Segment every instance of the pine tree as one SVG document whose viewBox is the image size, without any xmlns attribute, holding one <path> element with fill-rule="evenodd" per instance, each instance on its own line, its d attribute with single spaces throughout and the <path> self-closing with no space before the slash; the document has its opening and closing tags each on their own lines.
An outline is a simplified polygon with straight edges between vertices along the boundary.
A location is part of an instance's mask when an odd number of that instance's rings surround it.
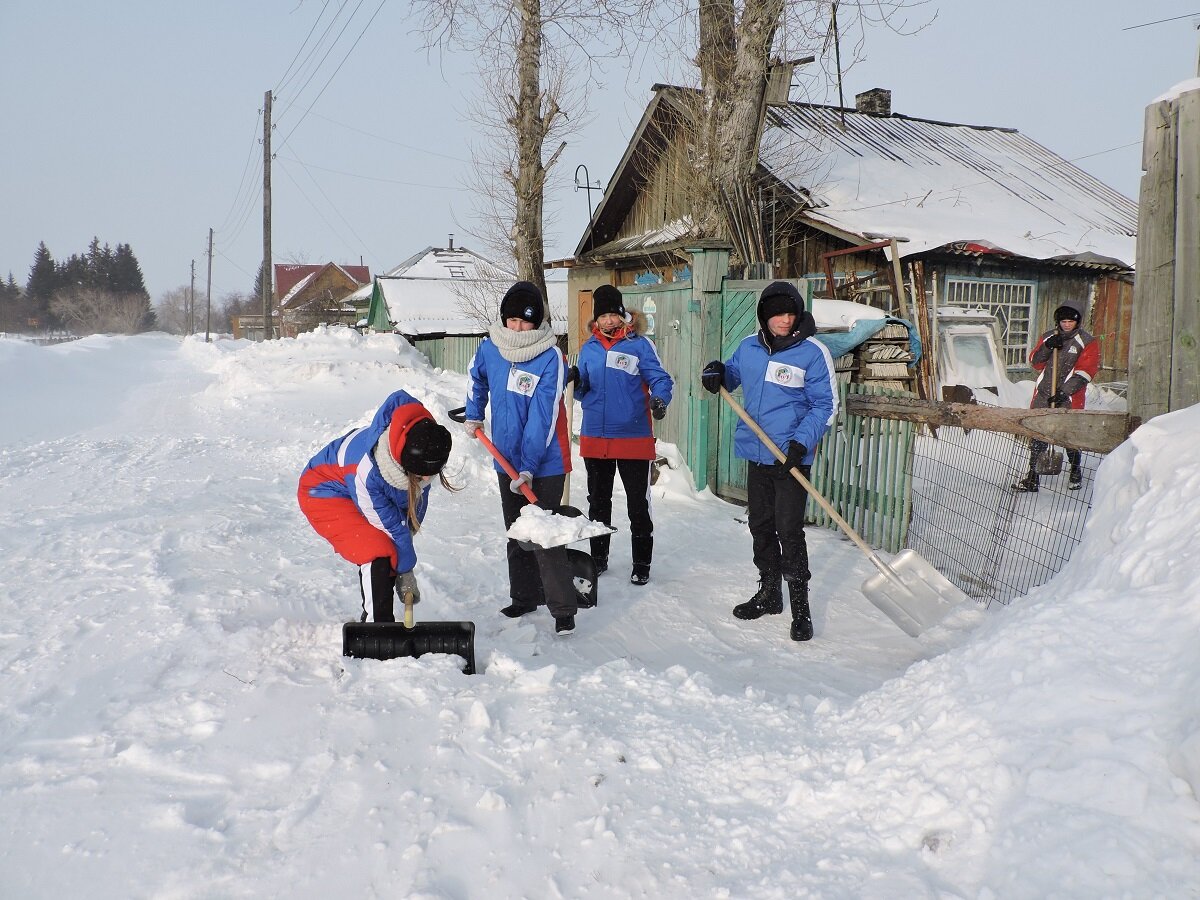
<svg viewBox="0 0 1200 900">
<path fill-rule="evenodd" d="M 50 312 L 50 302 L 60 286 L 58 267 L 44 242 L 40 242 L 38 247 L 25 289 L 25 299 L 26 327 L 46 329 L 57 325 L 56 319 Z"/>
</svg>

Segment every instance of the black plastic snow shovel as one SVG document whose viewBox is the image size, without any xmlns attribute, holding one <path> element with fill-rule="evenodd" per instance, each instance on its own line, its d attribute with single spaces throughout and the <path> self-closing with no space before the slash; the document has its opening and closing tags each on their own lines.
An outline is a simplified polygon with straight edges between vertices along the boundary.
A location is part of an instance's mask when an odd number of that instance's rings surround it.
<svg viewBox="0 0 1200 900">
<path fill-rule="evenodd" d="M 905 549 L 895 556 L 890 565 L 882 560 L 797 468 L 792 467 L 790 473 L 868 558 L 879 572 L 864 581 L 860 588 L 867 599 L 910 636 L 918 637 L 924 629 L 936 624 L 954 608 L 968 599 L 966 595 L 912 549 Z M 786 456 L 723 386 L 719 392 L 730 407 L 751 429 L 780 462 L 786 462 Z"/>
<path fill-rule="evenodd" d="M 348 622 L 343 625 L 343 656 L 357 658 L 387 660 L 403 657 L 418 658 L 426 654 L 435 653 L 461 656 L 464 661 L 463 674 L 475 674 L 474 645 L 475 624 L 471 622 L 430 622 L 414 623 L 412 595 L 407 592 L 404 597 L 404 623 L 386 622 Z"/>
</svg>

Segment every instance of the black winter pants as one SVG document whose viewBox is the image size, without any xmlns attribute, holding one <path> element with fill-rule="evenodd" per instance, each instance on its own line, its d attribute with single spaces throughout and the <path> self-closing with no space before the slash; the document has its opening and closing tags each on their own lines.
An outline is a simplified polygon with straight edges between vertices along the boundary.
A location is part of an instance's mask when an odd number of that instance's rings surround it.
<svg viewBox="0 0 1200 900">
<path fill-rule="evenodd" d="M 1035 468 L 1037 459 L 1040 454 L 1047 450 L 1049 446 L 1048 442 L 1037 440 L 1032 440 L 1030 445 L 1029 468 L 1029 474 L 1036 474 Z M 1081 451 L 1077 449 L 1065 448 L 1070 467 L 1078 469 L 1081 464 Z"/>
<path fill-rule="evenodd" d="M 650 498 L 650 481 L 652 461 L 636 459 L 596 459 L 588 458 L 584 460 L 588 483 L 589 519 L 611 525 L 611 521 L 615 475 L 619 472 L 627 499 L 627 509 L 630 525 L 633 564 L 650 566 L 653 553 L 653 527 Z M 610 536 L 606 535 L 591 539 L 591 552 L 594 559 L 605 559 L 609 557 Z"/>
<path fill-rule="evenodd" d="M 545 548 L 536 547 L 531 551 L 524 550 L 517 541 L 509 539 L 507 543 L 507 556 L 510 586 L 510 597 L 515 604 L 532 608 L 544 602 L 553 617 L 557 618 L 576 614 L 578 594 L 574 586 L 565 547 Z M 530 487 L 538 499 L 538 507 L 556 511 L 561 500 L 565 479 L 564 475 L 536 477 Z M 503 515 L 506 530 L 515 522 L 528 502 L 525 497 L 510 490 L 511 479 L 505 473 L 498 473 Z"/>
<path fill-rule="evenodd" d="M 807 492 L 783 465 L 761 465 L 749 461 L 747 483 L 749 528 L 752 534 L 754 563 L 761 577 L 782 577 L 788 581 L 808 581 L 810 577 L 804 527 L 804 521 Z M 801 466 L 800 471 L 807 478 L 810 473 L 810 466 Z"/>
</svg>

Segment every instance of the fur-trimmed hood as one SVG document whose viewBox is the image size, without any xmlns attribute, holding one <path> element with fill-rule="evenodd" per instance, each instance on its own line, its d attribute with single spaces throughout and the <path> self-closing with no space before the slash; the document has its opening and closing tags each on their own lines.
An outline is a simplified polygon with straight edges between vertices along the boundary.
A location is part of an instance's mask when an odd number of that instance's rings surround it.
<svg viewBox="0 0 1200 900">
<path fill-rule="evenodd" d="M 628 314 L 630 318 L 626 326 L 630 335 L 635 336 L 639 336 L 645 333 L 647 326 L 647 322 L 643 313 L 637 310 L 629 309 Z M 598 333 L 595 320 L 593 319 L 587 323 L 588 334 L 593 334 Z"/>
</svg>

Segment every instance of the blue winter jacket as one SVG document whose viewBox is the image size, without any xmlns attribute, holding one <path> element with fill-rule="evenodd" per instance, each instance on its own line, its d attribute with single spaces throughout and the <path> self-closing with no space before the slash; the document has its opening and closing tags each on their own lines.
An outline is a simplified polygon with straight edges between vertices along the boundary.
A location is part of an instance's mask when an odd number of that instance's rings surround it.
<svg viewBox="0 0 1200 900">
<path fill-rule="evenodd" d="M 481 343 L 469 368 L 470 388 L 466 403 L 467 420 L 482 421 L 490 401 L 492 411 L 490 440 L 517 472 L 529 472 L 535 477 L 558 475 L 571 471 L 570 446 L 563 402 L 566 368 L 562 352 L 556 347 L 550 347 L 531 360 L 515 364 L 505 358 L 489 337 Z M 497 461 L 493 466 L 498 473 L 504 470 Z"/>
<path fill-rule="evenodd" d="M 805 465 L 812 465 L 817 445 L 833 421 L 838 408 L 837 391 L 833 362 L 827 348 L 811 336 L 785 349 L 771 352 L 760 332 L 744 338 L 726 364 L 725 385 L 731 392 L 741 385 L 743 393 L 743 405 L 748 413 L 782 451 L 786 452 L 790 441 L 800 442 L 806 448 Z M 753 431 L 740 419 L 736 426 L 734 448 L 737 457 L 761 464 L 773 464 L 778 461 Z"/>
<path fill-rule="evenodd" d="M 352 431 L 333 441 L 311 458 L 304 471 L 320 468 L 323 481 L 308 490 L 309 496 L 316 498 L 340 497 L 351 500 L 371 525 L 387 533 L 395 545 L 397 555 L 396 572 L 411 571 L 417 562 L 408 520 L 408 492 L 394 487 L 383 478 L 375 464 L 373 451 L 380 437 L 387 432 L 395 409 L 403 404 L 420 402 L 404 391 L 397 391 L 388 397 L 377 411 L 368 425 Z M 422 491 L 417 511 L 417 522 L 423 521 L 428 505 L 429 484 Z"/>
<path fill-rule="evenodd" d="M 654 344 L 627 326 L 612 338 L 605 337 L 597 328 L 581 348 L 577 365 L 580 375 L 576 396 L 581 402 L 583 414 L 580 432 L 580 452 L 584 458 L 625 459 L 655 459 L 655 445 L 650 404 L 650 397 L 659 398 L 669 405 L 672 399 L 673 380 L 663 367 Z"/>
</svg>

